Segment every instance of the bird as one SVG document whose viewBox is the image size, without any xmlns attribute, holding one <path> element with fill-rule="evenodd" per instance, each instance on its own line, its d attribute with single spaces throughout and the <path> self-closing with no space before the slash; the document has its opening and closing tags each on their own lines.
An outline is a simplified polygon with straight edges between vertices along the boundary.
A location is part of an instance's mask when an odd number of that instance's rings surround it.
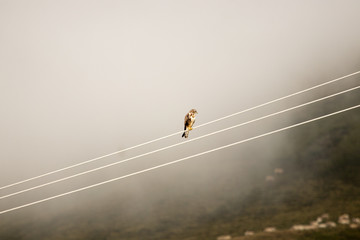
<svg viewBox="0 0 360 240">
<path fill-rule="evenodd" d="M 184 124 L 184 134 L 183 132 L 182 137 L 188 138 L 189 131 L 193 130 L 192 129 L 192 127 L 195 122 L 195 114 L 199 114 L 198 113 L 196 109 L 192 109 L 185 115 Z"/>
</svg>

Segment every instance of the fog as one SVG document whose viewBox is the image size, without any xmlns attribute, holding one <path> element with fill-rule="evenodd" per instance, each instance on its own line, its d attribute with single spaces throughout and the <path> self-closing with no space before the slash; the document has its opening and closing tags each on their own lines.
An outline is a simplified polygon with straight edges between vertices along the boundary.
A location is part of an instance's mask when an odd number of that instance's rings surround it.
<svg viewBox="0 0 360 240">
<path fill-rule="evenodd" d="M 199 112 L 195 126 L 359 70 L 360 62 L 360 1 L 346 1 L 181 1 L 12 1 L 0 0 L 0 106 L 1 110 L 0 139 L 0 182 L 2 186 L 113 152 L 182 130 L 184 116 L 193 107 Z M 146 204 L 195 192 L 207 194 L 232 192 L 224 184 L 230 174 L 239 174 L 242 181 L 238 186 L 245 191 L 254 176 L 260 175 L 270 167 L 265 160 L 263 169 L 253 168 L 258 156 L 280 155 L 287 136 L 279 134 L 266 140 L 254 141 L 243 146 L 234 147 L 113 183 L 15 211 L 11 215 L 20 216 L 31 211 L 34 215 L 42 213 L 44 208 L 57 212 L 68 208 L 72 209 L 89 204 L 99 208 L 115 195 L 123 195 L 125 200 Z M 276 118 L 193 142 L 124 164 L 0 201 L 1 210 L 40 199 L 191 155 L 285 126 L 295 121 L 291 113 Z M 345 89 L 353 84 L 350 79 L 312 93 L 192 131 L 189 139 L 291 106 L 298 104 L 304 99 L 314 99 L 330 92 Z M 2 195 L 149 151 L 185 140 L 180 135 L 61 173 L 1 191 Z"/>
</svg>

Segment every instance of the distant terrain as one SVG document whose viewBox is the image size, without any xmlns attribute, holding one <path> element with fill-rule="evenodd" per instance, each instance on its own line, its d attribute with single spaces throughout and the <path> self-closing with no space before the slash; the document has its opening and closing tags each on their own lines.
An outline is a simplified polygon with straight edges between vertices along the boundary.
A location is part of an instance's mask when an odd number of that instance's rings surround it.
<svg viewBox="0 0 360 240">
<path fill-rule="evenodd" d="M 144 210 L 138 210 L 142 217 L 138 219 L 136 211 L 131 211 L 131 206 L 137 205 L 130 198 L 125 200 L 118 196 L 103 205 L 95 204 L 91 207 L 80 207 L 75 211 L 66 211 L 51 217 L 28 218 L 20 219 L 15 217 L 3 224 L 0 217 L 0 240 L 29 239 L 46 239 L 50 240 L 71 239 L 103 239 L 110 240 L 115 239 L 144 240 L 167 239 L 207 240 L 214 239 L 222 235 L 229 235 L 236 239 L 283 239 L 290 240 L 325 239 L 360 239 L 360 228 L 351 229 L 346 225 L 338 224 L 338 217 L 343 214 L 348 214 L 352 217 L 360 217 L 360 111 L 359 109 L 293 130 L 288 133 L 288 139 L 292 139 L 290 149 L 285 149 L 281 157 L 269 157 L 269 167 L 266 173 L 254 176 L 251 187 L 246 190 L 246 194 L 238 194 L 237 187 L 240 180 L 235 176 L 227 180 L 232 197 L 221 200 L 221 196 L 215 196 L 213 201 L 211 194 L 196 192 L 170 198 L 160 202 L 154 202 L 151 209 L 144 213 Z M 292 226 L 298 224 L 307 224 L 325 213 L 329 215 L 329 220 L 337 223 L 337 228 L 304 231 L 290 231 Z M 360 103 L 360 95 L 356 94 L 342 98 L 341 102 L 354 105 Z M 273 233 L 263 233 L 265 227 L 274 227 L 278 230 Z M 331 109 L 329 104 L 325 104 L 313 111 Z M 256 235 L 244 237 L 245 231 L 253 231 Z M 276 167 L 284 172 L 275 173 Z"/>
</svg>

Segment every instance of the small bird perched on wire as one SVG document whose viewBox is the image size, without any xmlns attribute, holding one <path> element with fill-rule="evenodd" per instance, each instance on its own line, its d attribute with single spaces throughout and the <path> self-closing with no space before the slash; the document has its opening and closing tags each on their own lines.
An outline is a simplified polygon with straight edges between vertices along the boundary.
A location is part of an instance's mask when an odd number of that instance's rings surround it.
<svg viewBox="0 0 360 240">
<path fill-rule="evenodd" d="M 196 109 L 191 109 L 186 115 L 184 121 L 184 130 L 185 130 L 182 136 L 183 137 L 188 138 L 189 131 L 193 130 L 192 129 L 193 124 L 195 123 L 195 114 L 199 114 L 198 113 Z"/>
</svg>

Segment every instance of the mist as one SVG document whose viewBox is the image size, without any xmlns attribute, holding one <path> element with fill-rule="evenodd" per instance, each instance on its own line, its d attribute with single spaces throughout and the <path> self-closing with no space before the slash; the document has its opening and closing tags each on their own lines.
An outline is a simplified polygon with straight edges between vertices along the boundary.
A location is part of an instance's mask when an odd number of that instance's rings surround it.
<svg viewBox="0 0 360 240">
<path fill-rule="evenodd" d="M 0 182 L 2 186 L 113 152 L 182 130 L 184 116 L 193 107 L 199 112 L 195 126 L 357 71 L 360 64 L 359 1 L 177 1 L 12 1 L 0 0 L 0 106 L 2 114 L 0 128 Z M 289 141 L 287 134 L 280 134 L 192 159 L 187 161 L 36 205 L 4 215 L 1 219 L 45 216 L 48 220 L 67 212 L 79 213 L 93 209 L 101 209 L 117 200 L 123 218 L 139 219 L 146 217 L 152 207 L 157 207 L 171 199 L 181 202 L 184 196 L 193 196 L 194 202 L 185 204 L 203 204 L 202 214 L 225 201 L 245 194 L 255 179 L 261 179 L 276 166 L 266 160 L 271 157 L 281 156 Z M 312 117 L 308 107 L 295 115 L 290 113 L 223 133 L 93 173 L 2 200 L 0 204 L 2 210 L 117 177 L 224 145 L 295 123 L 298 115 Z M 190 132 L 190 139 L 292 106 L 354 86 L 357 79 L 351 78 L 317 91 L 207 126 Z M 183 141 L 180 135 L 64 172 L 2 191 L 2 195 L 140 154 Z"/>
</svg>

